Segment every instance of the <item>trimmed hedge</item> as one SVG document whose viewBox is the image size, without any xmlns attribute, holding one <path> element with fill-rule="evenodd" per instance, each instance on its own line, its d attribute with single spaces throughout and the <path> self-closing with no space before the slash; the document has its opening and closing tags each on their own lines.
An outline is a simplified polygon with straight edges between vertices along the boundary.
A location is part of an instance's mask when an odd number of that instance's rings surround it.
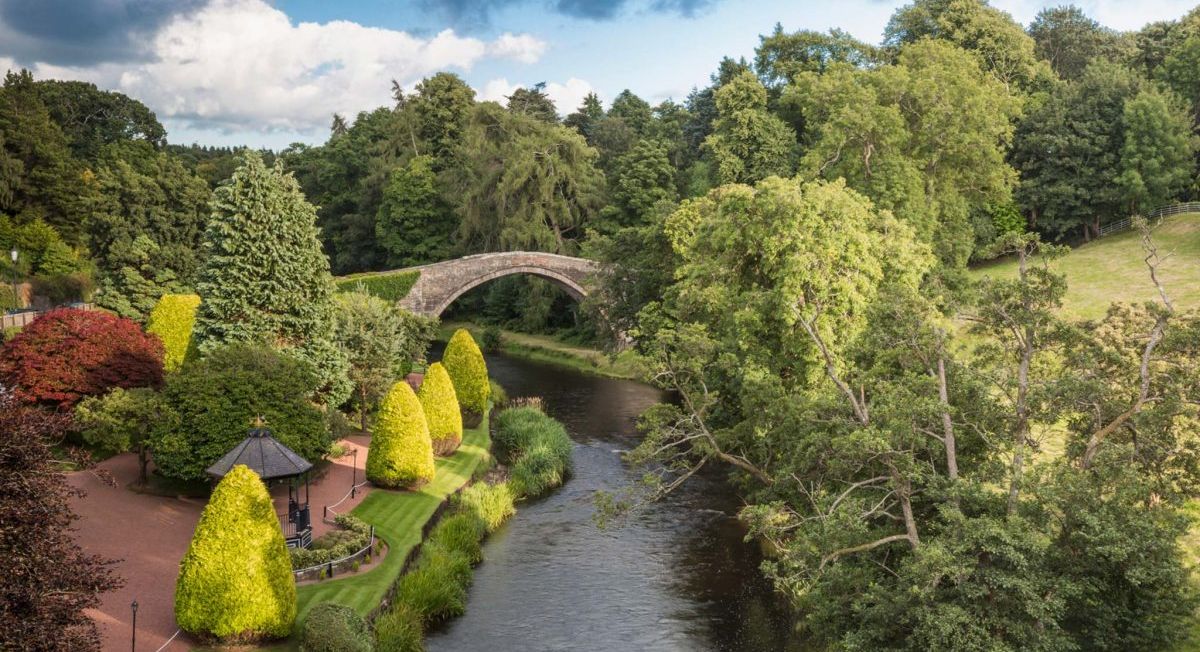
<svg viewBox="0 0 1200 652">
<path fill-rule="evenodd" d="M 516 497 L 535 497 L 562 484 L 571 471 L 573 444 L 563 426 L 537 408 L 528 406 L 503 410 L 496 416 L 493 440 L 503 458 L 510 464 L 510 489 Z"/>
<path fill-rule="evenodd" d="M 426 370 L 418 395 L 426 417 L 435 456 L 445 456 L 454 452 L 461 443 L 463 432 L 462 414 L 451 378 L 442 364 L 435 362 Z"/>
<path fill-rule="evenodd" d="M 373 652 L 374 647 L 372 637 L 366 623 L 353 609 L 336 603 L 324 602 L 314 606 L 305 620 L 301 634 L 300 648 L 301 652 Z"/>
<path fill-rule="evenodd" d="M 432 443 L 426 419 L 420 402 L 407 382 L 401 381 L 394 384 L 382 401 L 377 414 L 376 425 L 370 444 L 366 465 L 366 477 L 378 486 L 390 488 L 414 488 L 432 479 L 435 471 Z"/>
<path fill-rule="evenodd" d="M 515 513 L 515 508 L 512 494 L 507 484 L 502 483 L 493 485 L 480 482 L 470 485 L 454 496 L 453 500 L 457 509 L 471 513 L 481 520 L 487 533 L 493 532 L 505 521 Z"/>
<path fill-rule="evenodd" d="M 460 328 L 453 334 L 446 347 L 442 361 L 452 380 L 459 403 L 463 409 L 479 414 L 486 410 L 490 393 L 490 387 L 486 363 L 478 346 L 468 331 Z"/>
<path fill-rule="evenodd" d="M 344 558 L 363 549 L 370 541 L 371 526 L 362 520 L 350 514 L 343 514 L 335 517 L 335 524 L 342 529 L 332 531 L 315 540 L 311 548 L 290 548 L 289 553 L 293 569 L 308 568 Z"/>
<path fill-rule="evenodd" d="M 256 474 L 245 465 L 237 465 L 218 484 L 202 514 L 188 549 L 181 563 L 175 594 L 175 619 L 182 630 L 204 638 L 215 638 L 228 642 L 247 642 L 290 635 L 296 615 L 296 590 L 280 524 L 265 486 Z"/>
<path fill-rule="evenodd" d="M 390 609 L 375 619 L 374 625 L 375 643 L 375 652 L 424 652 L 423 639 L 423 628 L 420 617 L 413 608 L 401 601 L 392 605 Z"/>
<path fill-rule="evenodd" d="M 178 371 L 185 362 L 195 358 L 196 348 L 192 334 L 197 311 L 201 300 L 199 296 L 194 294 L 166 294 L 161 297 L 150 314 L 147 322 L 146 331 L 159 337 L 164 347 L 164 369 L 169 372 Z"/>
<path fill-rule="evenodd" d="M 336 287 L 339 292 L 354 292 L 360 283 L 368 294 L 391 301 L 398 301 L 407 295 L 420 276 L 420 271 L 405 271 L 390 273 L 377 273 L 347 276 L 335 280 Z"/>
</svg>

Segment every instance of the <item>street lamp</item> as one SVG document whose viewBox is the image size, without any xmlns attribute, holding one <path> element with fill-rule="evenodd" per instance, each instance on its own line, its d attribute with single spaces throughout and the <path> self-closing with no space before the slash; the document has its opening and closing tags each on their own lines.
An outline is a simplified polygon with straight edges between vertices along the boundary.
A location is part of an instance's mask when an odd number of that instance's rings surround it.
<svg viewBox="0 0 1200 652">
<path fill-rule="evenodd" d="M 352 466 L 352 484 L 351 497 L 352 499 L 356 497 L 356 485 L 357 457 L 357 448 L 354 448 L 352 452 L 353 457 Z"/>
<path fill-rule="evenodd" d="M 21 302 L 18 297 L 18 291 L 17 287 L 18 283 L 18 275 L 17 264 L 19 256 L 19 250 L 14 246 L 11 251 L 10 254 L 13 267 L 13 299 L 15 308 L 21 308 Z"/>
<path fill-rule="evenodd" d="M 136 600 L 131 602 L 132 618 L 132 629 L 131 648 L 131 652 L 136 652 L 136 620 L 138 608 L 138 604 Z"/>
</svg>

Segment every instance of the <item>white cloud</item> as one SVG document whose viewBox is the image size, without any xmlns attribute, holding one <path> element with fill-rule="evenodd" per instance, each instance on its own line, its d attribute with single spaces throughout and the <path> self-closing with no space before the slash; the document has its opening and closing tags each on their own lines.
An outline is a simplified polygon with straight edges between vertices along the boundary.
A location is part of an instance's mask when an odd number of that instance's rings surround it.
<svg viewBox="0 0 1200 652">
<path fill-rule="evenodd" d="M 581 105 L 584 97 L 595 90 L 591 84 L 584 80 L 572 77 L 564 83 L 552 82 L 547 82 L 544 91 L 554 103 L 560 115 L 566 115 L 572 112 Z M 517 89 L 527 87 L 524 83 L 510 83 L 507 78 L 497 78 L 488 81 L 478 92 L 479 99 L 483 101 L 495 101 L 503 104 L 507 96 Z"/>
<path fill-rule="evenodd" d="M 486 59 L 509 59 L 524 63 L 536 62 L 545 50 L 545 43 L 527 34 L 505 34 L 491 42 L 458 35 L 450 29 L 424 39 L 401 31 L 363 26 L 349 21 L 293 24 L 286 14 L 261 0 L 216 0 L 202 10 L 176 18 L 157 33 L 152 41 L 153 60 L 147 63 L 73 68 L 44 65 L 34 66 L 37 76 L 88 80 L 121 91 L 146 103 L 166 122 L 191 128 L 317 133 L 326 129 L 334 111 L 348 116 L 390 103 L 390 79 L 407 86 L 436 71 L 454 68 L 465 70 Z"/>
</svg>

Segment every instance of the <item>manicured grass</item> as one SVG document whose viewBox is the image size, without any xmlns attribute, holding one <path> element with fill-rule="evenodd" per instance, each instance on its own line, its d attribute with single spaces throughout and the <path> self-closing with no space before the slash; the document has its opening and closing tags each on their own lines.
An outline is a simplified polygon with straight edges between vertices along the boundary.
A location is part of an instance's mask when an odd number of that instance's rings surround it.
<svg viewBox="0 0 1200 652">
<path fill-rule="evenodd" d="M 549 336 L 529 334 L 502 330 L 502 352 L 510 356 L 566 368 L 582 373 L 614 378 L 639 380 L 644 377 L 645 366 L 641 356 L 631 349 L 620 352 L 615 358 L 600 350 L 562 342 Z M 482 342 L 483 326 L 467 322 L 442 322 L 439 331 L 439 340 L 448 340 L 452 333 L 459 328 L 466 328 L 478 342 Z"/>
<path fill-rule="evenodd" d="M 1157 299 L 1157 293 L 1149 277 L 1139 231 L 1129 230 L 1078 247 L 1052 263 L 1052 268 L 1067 275 L 1068 289 L 1063 308 L 1066 317 L 1092 319 L 1102 317 L 1111 302 L 1140 302 Z M 1183 309 L 1200 307 L 1200 224 L 1200 214 L 1185 214 L 1166 219 L 1152 232 L 1160 254 L 1174 253 L 1160 268 L 1160 278 L 1178 308 Z M 977 278 L 983 276 L 1011 277 L 1016 274 L 1017 262 L 1010 259 L 978 267 L 971 272 Z"/>
<path fill-rule="evenodd" d="M 351 512 L 376 527 L 376 534 L 387 542 L 389 549 L 383 561 L 371 571 L 341 579 L 334 579 L 298 587 L 298 605 L 297 622 L 302 623 L 309 609 L 317 603 L 327 601 L 349 606 L 364 617 L 381 603 L 387 591 L 401 573 L 403 562 L 410 552 L 420 541 L 423 527 L 446 498 L 467 483 L 481 462 L 487 458 L 490 445 L 486 416 L 477 428 L 466 430 L 461 447 L 452 457 L 437 459 L 434 480 L 417 492 L 400 492 L 373 488 L 363 502 Z"/>
</svg>

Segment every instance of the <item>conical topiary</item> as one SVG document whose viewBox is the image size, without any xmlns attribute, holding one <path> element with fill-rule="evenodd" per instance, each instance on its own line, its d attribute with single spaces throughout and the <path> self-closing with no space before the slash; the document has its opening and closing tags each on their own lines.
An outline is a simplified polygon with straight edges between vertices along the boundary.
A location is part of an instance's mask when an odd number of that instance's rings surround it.
<svg viewBox="0 0 1200 652">
<path fill-rule="evenodd" d="M 192 334 L 198 308 L 201 300 L 199 296 L 194 294 L 166 294 L 159 299 L 148 318 L 146 331 L 158 336 L 162 340 L 164 347 L 164 369 L 169 372 L 178 371 L 187 360 L 195 357 L 195 346 Z"/>
<path fill-rule="evenodd" d="M 445 350 L 442 361 L 452 381 L 461 408 L 481 415 L 486 409 L 490 392 L 488 373 L 482 353 L 467 329 L 458 329 L 451 338 Z"/>
<path fill-rule="evenodd" d="M 366 462 L 366 474 L 368 479 L 379 486 L 393 488 L 414 488 L 432 479 L 434 474 L 433 448 L 425 415 L 420 402 L 407 382 L 402 381 L 394 384 L 380 404 Z"/>
<path fill-rule="evenodd" d="M 426 417 L 435 455 L 444 456 L 454 452 L 462 441 L 463 425 L 461 412 L 452 380 L 442 363 L 434 363 L 426 370 L 418 395 Z"/>
<path fill-rule="evenodd" d="M 296 615 L 296 589 L 290 561 L 279 522 L 266 487 L 255 472 L 243 465 L 237 465 L 218 484 L 203 512 L 181 566 L 175 594 L 175 619 L 181 629 L 197 636 L 232 642 L 246 642 L 290 635 Z"/>
</svg>

